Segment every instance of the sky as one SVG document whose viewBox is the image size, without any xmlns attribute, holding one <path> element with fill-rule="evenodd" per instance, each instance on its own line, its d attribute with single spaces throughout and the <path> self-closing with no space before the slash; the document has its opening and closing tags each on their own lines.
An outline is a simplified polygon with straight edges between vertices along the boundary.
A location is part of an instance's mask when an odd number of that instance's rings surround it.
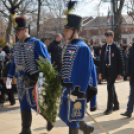
<svg viewBox="0 0 134 134">
<path fill-rule="evenodd" d="M 79 0 L 79 2 L 76 8 L 76 9 L 75 13 L 79 15 L 82 15 L 83 17 L 86 16 L 90 16 L 95 17 L 99 15 L 100 16 L 107 16 L 108 12 L 108 7 L 111 8 L 111 6 L 110 2 L 102 2 L 100 6 L 96 6 L 99 5 L 100 1 L 101 0 Z M 126 9 L 124 8 L 122 13 L 125 14 L 126 14 Z"/>
</svg>

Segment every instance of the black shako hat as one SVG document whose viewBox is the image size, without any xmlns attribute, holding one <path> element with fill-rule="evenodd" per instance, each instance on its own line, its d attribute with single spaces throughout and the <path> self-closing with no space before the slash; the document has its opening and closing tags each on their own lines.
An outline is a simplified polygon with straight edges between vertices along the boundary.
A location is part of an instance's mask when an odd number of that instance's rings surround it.
<svg viewBox="0 0 134 134">
<path fill-rule="evenodd" d="M 14 27 L 15 31 L 19 30 L 23 28 L 28 28 L 27 21 L 26 22 L 26 17 L 19 17 L 15 18 L 15 20 Z"/>
<path fill-rule="evenodd" d="M 74 14 L 67 14 L 66 19 L 64 24 L 64 28 L 68 28 L 75 29 L 79 30 L 82 26 L 83 22 L 82 24 L 82 17 Z"/>
</svg>

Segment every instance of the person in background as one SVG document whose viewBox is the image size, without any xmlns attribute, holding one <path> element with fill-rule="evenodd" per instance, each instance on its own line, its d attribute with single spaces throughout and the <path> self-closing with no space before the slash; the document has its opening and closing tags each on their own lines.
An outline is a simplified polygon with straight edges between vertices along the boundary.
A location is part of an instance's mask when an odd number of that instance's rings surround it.
<svg viewBox="0 0 134 134">
<path fill-rule="evenodd" d="M 119 80 L 121 79 L 122 69 L 122 62 L 120 50 L 118 47 L 118 44 L 115 43 L 113 39 L 114 39 L 114 33 L 111 31 L 107 31 L 105 34 L 106 39 L 107 43 L 104 45 L 103 45 L 101 53 L 100 64 L 100 71 L 99 78 L 101 81 L 101 77 L 106 78 L 107 80 L 107 87 L 108 95 L 107 108 L 105 112 L 104 111 L 104 115 L 106 115 L 110 114 L 114 111 L 119 110 L 119 104 L 117 94 L 116 95 L 114 84 L 116 79 Z"/>
<path fill-rule="evenodd" d="M 11 59 L 11 53 L 8 53 L 5 60 L 5 64 L 7 64 Z"/>
<path fill-rule="evenodd" d="M 122 116 L 131 117 L 133 112 L 134 102 L 134 43 L 131 48 L 130 46 L 129 52 L 130 50 L 128 60 L 128 65 L 127 74 L 128 78 L 127 78 L 130 83 L 130 94 L 129 99 L 127 104 L 127 108 L 125 113 L 121 113 Z"/>
<path fill-rule="evenodd" d="M 131 44 L 127 44 L 127 48 L 126 51 L 129 52 L 130 48 L 132 45 Z"/>
<path fill-rule="evenodd" d="M 1 45 L 0 46 L 0 77 L 2 77 L 2 72 L 4 68 L 5 58 L 6 60 L 6 54 L 4 50 L 3 52 L 3 49 Z"/>
<path fill-rule="evenodd" d="M 6 43 L 5 47 L 3 48 L 3 52 L 4 50 L 6 54 L 7 54 L 11 53 L 11 49 L 9 45 L 9 43 Z"/>
<path fill-rule="evenodd" d="M 92 75 L 94 76 L 94 80 L 93 78 L 94 82 L 93 80 L 90 84 L 94 86 L 95 87 L 97 87 L 97 80 L 98 74 L 97 74 L 99 72 L 96 71 L 98 71 L 97 68 L 98 66 L 99 68 L 100 61 L 101 60 L 95 57 L 94 56 L 94 51 L 93 47 L 90 47 L 90 48 L 94 62 L 94 69 L 95 71 L 94 72 L 98 72 L 97 73 L 94 74 L 96 75 Z M 95 95 L 90 101 L 90 111 L 92 112 L 97 110 L 97 95 Z"/>
<path fill-rule="evenodd" d="M 3 79 L 4 85 L 3 86 L 4 90 L 8 96 L 8 99 L 11 105 L 15 105 L 15 102 L 14 91 L 16 87 L 16 78 L 14 78 L 12 82 L 12 86 L 11 89 L 7 89 L 6 86 L 6 81 L 8 73 L 10 69 L 12 63 L 11 58 L 12 57 L 10 57 L 8 62 L 7 62 L 3 71 Z"/>
<path fill-rule="evenodd" d="M 61 71 L 62 67 L 62 51 L 63 49 L 61 45 L 62 37 L 63 36 L 59 33 L 57 33 L 55 38 L 56 39 L 52 41 L 52 42 L 48 47 L 48 51 L 51 55 L 51 60 L 52 64 L 54 64 L 56 68 L 56 69 L 58 72 Z"/>
<path fill-rule="evenodd" d="M 126 49 L 127 49 L 127 45 L 123 44 L 122 47 L 121 51 L 122 53 L 122 57 L 123 69 L 123 73 L 124 81 L 128 80 L 127 79 L 127 67 L 128 61 L 128 57 Z"/>
</svg>

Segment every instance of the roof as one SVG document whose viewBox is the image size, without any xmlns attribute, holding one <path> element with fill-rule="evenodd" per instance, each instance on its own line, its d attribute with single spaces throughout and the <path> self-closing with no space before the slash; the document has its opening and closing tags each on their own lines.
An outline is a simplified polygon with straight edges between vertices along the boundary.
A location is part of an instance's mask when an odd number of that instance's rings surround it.
<svg viewBox="0 0 134 134">
<path fill-rule="evenodd" d="M 83 29 L 86 29 L 90 27 L 90 28 L 99 27 L 107 27 L 107 20 L 107 16 L 102 16 L 104 17 L 97 17 L 94 19 L 90 20 L 88 24 L 83 27 Z M 133 20 L 130 16 L 126 15 L 122 15 L 122 24 L 125 25 L 133 25 L 134 21 Z M 111 21 L 108 25 L 109 26 L 111 26 Z"/>
</svg>

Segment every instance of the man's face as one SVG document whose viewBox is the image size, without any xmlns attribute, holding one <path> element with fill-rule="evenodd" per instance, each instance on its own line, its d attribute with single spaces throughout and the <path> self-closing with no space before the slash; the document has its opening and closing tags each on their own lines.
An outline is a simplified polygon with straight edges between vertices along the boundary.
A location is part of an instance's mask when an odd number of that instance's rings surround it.
<svg viewBox="0 0 134 134">
<path fill-rule="evenodd" d="M 25 37 L 25 35 L 26 29 L 22 29 L 15 31 L 16 34 L 18 39 L 21 40 Z"/>
<path fill-rule="evenodd" d="M 106 36 L 106 41 L 108 44 L 113 42 L 113 37 L 111 36 Z"/>
<path fill-rule="evenodd" d="M 64 32 L 65 37 L 68 41 L 70 39 L 72 34 L 73 34 L 73 30 L 71 29 L 66 29 L 65 27 Z"/>
<path fill-rule="evenodd" d="M 2 51 L 2 47 L 0 47 L 0 53 Z"/>
<path fill-rule="evenodd" d="M 56 36 L 56 41 L 59 42 L 61 42 L 62 38 L 61 36 L 57 37 Z"/>
</svg>

